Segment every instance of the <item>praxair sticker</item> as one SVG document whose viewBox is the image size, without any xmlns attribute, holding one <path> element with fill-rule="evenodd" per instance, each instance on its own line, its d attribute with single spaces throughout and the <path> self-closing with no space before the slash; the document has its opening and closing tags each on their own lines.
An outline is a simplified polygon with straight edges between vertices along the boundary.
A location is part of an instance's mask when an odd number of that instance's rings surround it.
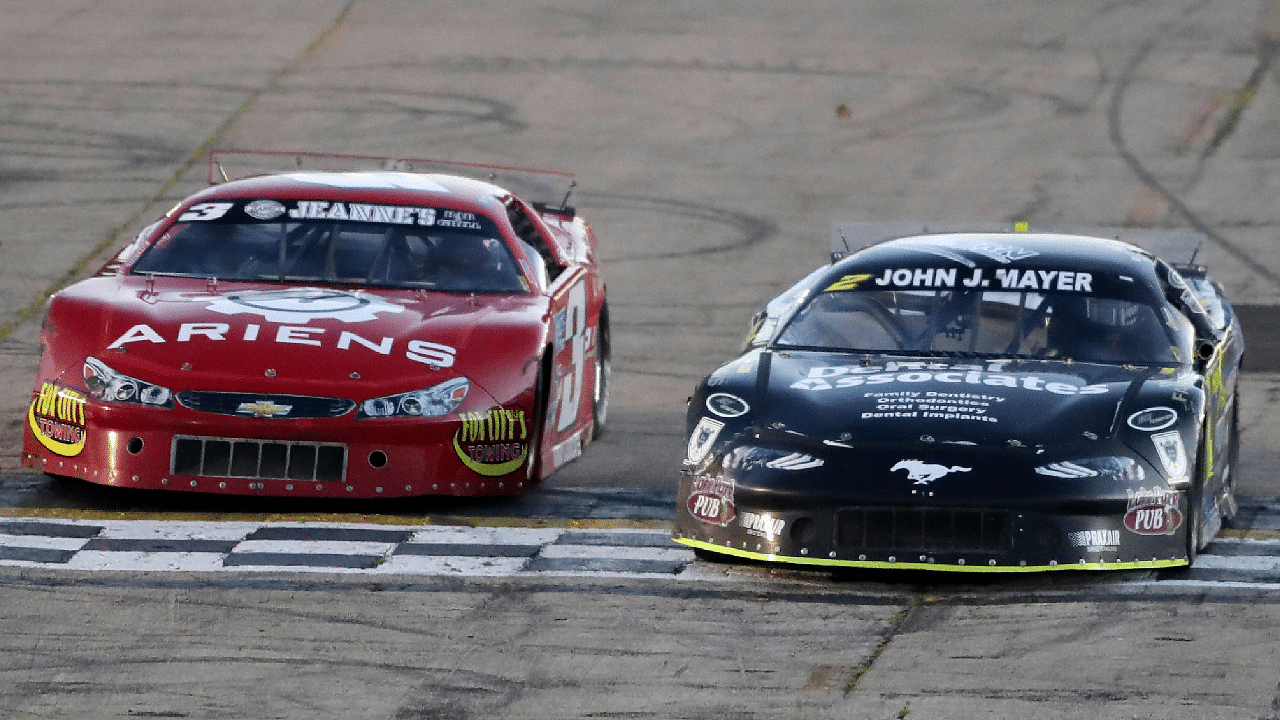
<svg viewBox="0 0 1280 720">
<path fill-rule="evenodd" d="M 87 399 L 86 395 L 45 381 L 29 409 L 28 418 L 30 427 L 38 441 L 51 452 L 66 457 L 76 456 L 84 449 L 87 435 L 84 407 Z"/>
<path fill-rule="evenodd" d="M 1092 551 L 1097 551 L 1116 548 L 1120 543 L 1120 530 L 1086 530 L 1067 533 L 1070 546 L 1087 548 Z"/>
<path fill-rule="evenodd" d="M 781 535 L 786 524 L 785 520 L 774 517 L 767 513 L 743 512 L 738 519 L 738 524 L 747 534 L 773 541 Z"/>
</svg>

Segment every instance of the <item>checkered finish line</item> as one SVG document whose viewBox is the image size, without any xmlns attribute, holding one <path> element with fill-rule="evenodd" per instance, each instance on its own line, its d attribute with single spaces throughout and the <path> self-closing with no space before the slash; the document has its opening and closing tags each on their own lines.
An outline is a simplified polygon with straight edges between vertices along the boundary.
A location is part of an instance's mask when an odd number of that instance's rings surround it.
<svg viewBox="0 0 1280 720">
<path fill-rule="evenodd" d="M 181 571 L 192 572 L 255 571 L 475 577 L 566 576 L 704 579 L 727 579 L 728 565 L 711 572 L 687 547 L 673 543 L 667 530 L 433 526 L 391 526 L 371 524 L 105 520 L 96 521 L 34 518 L 0 518 L 0 566 L 95 571 Z M 1280 589 L 1280 531 L 1263 530 L 1262 537 L 1233 537 L 1226 532 L 1207 547 L 1191 570 L 1156 573 L 1156 579 L 1125 584 L 1172 587 Z M 1274 524 L 1270 515 L 1254 519 L 1253 527 Z M 758 579 L 758 572 L 744 570 L 738 580 Z"/>
<path fill-rule="evenodd" d="M 529 575 L 674 576 L 694 560 L 694 552 L 671 541 L 669 530 L 590 530 L 551 528 L 362 525 L 333 523 L 266 523 L 175 521 L 70 521 L 47 519 L 0 519 L 0 565 L 99 571 L 273 571 L 429 575 L 500 576 Z"/>
</svg>

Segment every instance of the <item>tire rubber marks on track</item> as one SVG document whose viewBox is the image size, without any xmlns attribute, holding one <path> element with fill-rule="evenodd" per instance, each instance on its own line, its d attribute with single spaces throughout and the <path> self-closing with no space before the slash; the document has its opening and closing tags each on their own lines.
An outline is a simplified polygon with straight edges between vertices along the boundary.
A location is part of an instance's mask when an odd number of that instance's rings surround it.
<svg viewBox="0 0 1280 720">
<path fill-rule="evenodd" d="M 1170 210 L 1238 261 L 1249 267 L 1273 287 L 1280 287 L 1280 275 L 1253 256 L 1244 248 L 1216 231 L 1136 155 L 1128 144 L 1122 125 L 1124 102 L 1132 84 L 1140 75 L 1140 71 L 1159 43 L 1176 35 L 1181 28 L 1177 21 L 1162 26 L 1158 33 L 1139 46 L 1117 78 L 1107 109 L 1107 121 L 1111 143 L 1123 161 L 1154 197 L 1164 201 Z M 1232 104 L 1227 116 L 1201 154 L 1195 176 L 1199 177 L 1207 160 L 1235 129 L 1259 86 L 1271 67 L 1276 53 L 1275 32 L 1280 26 L 1280 12 L 1272 2 L 1259 33 L 1259 62 Z M 1197 12 L 1212 4 L 1202 0 L 1183 13 Z"/>
</svg>

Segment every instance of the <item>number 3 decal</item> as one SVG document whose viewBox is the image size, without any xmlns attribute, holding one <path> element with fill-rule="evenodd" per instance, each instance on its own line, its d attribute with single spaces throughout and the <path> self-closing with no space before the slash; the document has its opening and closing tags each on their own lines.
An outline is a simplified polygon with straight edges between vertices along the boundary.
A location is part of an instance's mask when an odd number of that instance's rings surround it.
<svg viewBox="0 0 1280 720">
<path fill-rule="evenodd" d="M 564 341 L 570 346 L 571 358 L 560 386 L 560 400 L 557 428 L 561 432 L 567 429 L 578 419 L 581 402 L 585 359 L 586 304 L 586 283 L 580 281 L 569 290 L 563 333 Z"/>
<path fill-rule="evenodd" d="M 233 203 L 221 202 L 209 202 L 195 204 L 179 217 L 178 222 L 205 221 L 217 219 L 225 215 L 228 210 L 233 207 Z"/>
</svg>

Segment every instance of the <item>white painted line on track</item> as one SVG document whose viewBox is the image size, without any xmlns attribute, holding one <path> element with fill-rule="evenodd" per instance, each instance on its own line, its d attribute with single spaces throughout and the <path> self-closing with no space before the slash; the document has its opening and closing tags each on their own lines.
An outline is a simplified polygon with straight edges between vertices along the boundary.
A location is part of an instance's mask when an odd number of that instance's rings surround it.
<svg viewBox="0 0 1280 720">
<path fill-rule="evenodd" d="M 97 537 L 115 539 L 231 540 L 239 540 L 262 525 L 254 523 L 225 523 L 182 521 L 174 522 L 152 521 L 108 521 L 100 523 L 104 528 Z"/>
<path fill-rule="evenodd" d="M 1196 560 L 1194 567 L 1200 569 L 1251 571 L 1280 571 L 1280 556 L 1233 555 L 1229 556 L 1215 555 L 1201 555 Z"/>
<path fill-rule="evenodd" d="M 552 542 L 568 531 L 561 529 L 494 527 L 472 528 L 466 527 L 429 527 L 418 529 L 408 543 L 440 543 L 508 545 L 509 544 L 544 544 Z"/>
<path fill-rule="evenodd" d="M 670 548 L 632 547 L 558 544 L 545 546 L 538 555 L 544 558 L 567 558 L 580 559 L 605 557 L 619 559 L 646 560 L 676 560 L 693 558 L 695 554 L 690 550 L 676 546 Z M 602 547 L 607 548 L 607 555 L 601 552 Z"/>
<path fill-rule="evenodd" d="M 234 554 L 257 553 L 321 555 L 325 554 L 348 555 L 369 555 L 384 556 L 396 549 L 397 543 L 359 541 L 293 540 L 244 540 L 235 545 Z"/>
<path fill-rule="evenodd" d="M 70 570 L 101 571 L 179 571 L 208 572 L 222 569 L 222 555 L 218 553 L 195 553 L 179 552 L 83 551 L 76 554 L 64 567 Z"/>
<path fill-rule="evenodd" d="M 85 539 L 75 538 L 47 537 L 20 535 L 10 535 L 0 534 L 0 547 L 29 548 L 35 548 L 65 550 L 79 550 L 85 543 Z"/>
<path fill-rule="evenodd" d="M 1222 580 L 1184 580 L 1172 579 L 1150 584 L 1165 588 L 1178 588 L 1214 590 L 1233 589 L 1263 591 L 1280 591 L 1280 583 L 1262 582 L 1253 582 Z"/>
<path fill-rule="evenodd" d="M 406 556 L 394 556 L 376 569 L 378 574 L 395 574 L 441 576 L 503 577 L 519 574 L 527 562 L 527 558 L 505 558 L 458 556 Z"/>
</svg>

